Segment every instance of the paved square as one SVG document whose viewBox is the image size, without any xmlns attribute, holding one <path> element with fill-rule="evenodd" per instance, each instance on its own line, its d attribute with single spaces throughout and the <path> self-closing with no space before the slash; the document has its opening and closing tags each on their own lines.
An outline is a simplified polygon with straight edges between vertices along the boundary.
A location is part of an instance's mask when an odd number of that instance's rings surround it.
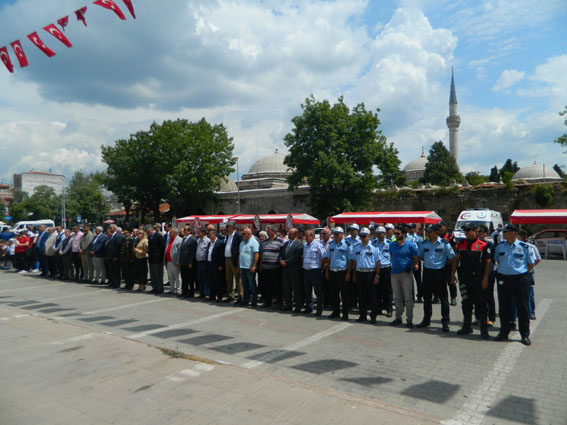
<svg viewBox="0 0 567 425">
<path fill-rule="evenodd" d="M 441 333 L 439 305 L 434 305 L 433 327 L 423 330 L 389 327 L 387 318 L 381 315 L 376 326 L 263 310 L 245 309 L 229 305 L 99 288 L 95 286 L 45 280 L 33 275 L 20 276 L 10 272 L 0 272 L 0 423 L 12 425 L 29 424 L 93 424 L 112 423 L 233 424 L 239 422 L 281 424 L 355 424 L 359 423 L 424 424 L 508 424 L 567 425 L 567 261 L 545 260 L 537 267 L 536 282 L 537 320 L 532 322 L 532 347 L 523 347 L 516 332 L 509 343 L 480 340 L 478 329 L 468 337 L 456 336 L 462 315 L 459 307 L 451 307 L 451 333 Z M 415 304 L 415 323 L 423 317 L 422 304 Z M 490 330 L 492 337 L 498 332 L 498 324 Z"/>
</svg>

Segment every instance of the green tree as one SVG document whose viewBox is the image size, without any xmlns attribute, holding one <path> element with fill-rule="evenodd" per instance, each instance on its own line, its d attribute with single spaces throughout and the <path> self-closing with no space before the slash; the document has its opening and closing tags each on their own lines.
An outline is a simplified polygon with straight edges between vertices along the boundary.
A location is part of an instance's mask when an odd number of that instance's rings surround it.
<svg viewBox="0 0 567 425">
<path fill-rule="evenodd" d="M 480 175 L 478 172 L 474 171 L 475 172 L 470 172 L 465 175 L 467 181 L 470 185 L 475 186 L 486 182 L 487 180 L 487 176 Z"/>
<path fill-rule="evenodd" d="M 563 170 L 563 168 L 557 164 L 556 163 L 553 167 L 553 168 L 558 174 L 562 179 L 565 179 L 567 176 Z"/>
<path fill-rule="evenodd" d="M 16 222 L 21 220 L 54 219 L 55 222 L 60 220 L 61 197 L 57 196 L 53 188 L 42 184 L 34 189 L 34 193 L 30 196 L 25 192 L 19 192 L 15 197 L 14 201 L 11 206 L 11 213 L 13 217 L 12 222 Z"/>
<path fill-rule="evenodd" d="M 454 179 L 458 182 L 462 182 L 464 179 L 454 158 L 446 148 L 442 141 L 440 141 L 433 144 L 429 152 L 428 161 L 425 167 L 424 175 L 422 179 L 424 183 L 430 183 L 441 186 L 448 186 L 451 179 Z"/>
<path fill-rule="evenodd" d="M 512 160 L 511 159 L 507 159 L 502 168 L 500 168 L 499 172 L 500 176 L 504 182 L 505 183 L 511 179 L 511 178 L 520 168 L 517 163 L 517 161 L 512 162 Z M 508 180 L 504 178 L 508 176 L 506 173 L 511 173 L 511 175 Z"/>
<path fill-rule="evenodd" d="M 560 145 L 565 148 L 567 148 L 567 133 L 564 133 L 564 134 L 557 138 L 554 142 Z M 564 121 L 564 125 L 567 126 L 567 105 L 564 110 L 558 113 L 561 117 L 565 117 Z M 567 151 L 564 152 L 567 153 Z"/>
<path fill-rule="evenodd" d="M 377 113 L 366 110 L 364 104 L 357 105 L 351 111 L 341 96 L 333 106 L 327 100 L 318 101 L 311 95 L 301 106 L 303 113 L 293 118 L 294 129 L 284 137 L 284 141 L 289 150 L 284 163 L 294 171 L 288 178 L 289 189 L 293 190 L 306 182 L 310 188 L 312 210 L 321 218 L 343 211 L 362 209 L 369 204 L 372 190 L 376 187 L 376 180 L 372 172 L 373 166 L 377 166 L 382 174 L 382 181 L 389 183 L 389 179 L 397 179 L 399 162 L 397 158 L 397 152 L 392 144 L 387 145 L 386 139 L 378 128 L 380 124 Z"/>
<path fill-rule="evenodd" d="M 82 171 L 77 171 L 72 177 L 66 192 L 66 214 L 70 219 L 71 222 L 75 222 L 77 216 L 82 216 L 82 222 L 98 223 L 102 222 L 104 214 L 108 210 L 101 188 L 100 178 L 94 173 L 86 173 Z"/>
<path fill-rule="evenodd" d="M 384 142 L 383 149 L 379 150 L 376 161 L 376 163 L 381 172 L 381 174 L 378 180 L 378 184 L 383 187 L 392 183 L 396 184 L 398 186 L 403 186 L 407 184 L 407 179 L 399 167 L 401 162 L 398 157 L 399 151 L 394 147 L 393 143 L 388 144 Z"/>
<path fill-rule="evenodd" d="M 160 221 L 159 206 L 163 201 L 185 199 L 183 203 L 190 210 L 195 208 L 204 198 L 218 188 L 223 177 L 234 171 L 232 167 L 236 161 L 232 155 L 233 149 L 232 138 L 229 138 L 223 125 L 211 125 L 204 119 L 194 123 L 181 119 L 173 121 L 165 121 L 160 125 L 154 122 L 148 131 L 139 131 L 128 138 L 116 141 L 114 146 L 101 146 L 102 157 L 108 168 L 103 179 L 105 187 L 115 193 L 124 206 L 136 204 L 142 211 L 142 215 L 150 211 L 154 211 L 155 220 Z"/>
<path fill-rule="evenodd" d="M 495 165 L 491 170 L 490 172 L 489 179 L 490 182 L 499 182 L 500 178 L 500 174 L 497 166 Z"/>
</svg>

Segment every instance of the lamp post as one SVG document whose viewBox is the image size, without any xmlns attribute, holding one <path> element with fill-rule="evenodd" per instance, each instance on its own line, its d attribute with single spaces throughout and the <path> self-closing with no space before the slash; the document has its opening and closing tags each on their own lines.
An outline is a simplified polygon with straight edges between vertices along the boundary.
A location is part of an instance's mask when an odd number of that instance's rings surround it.
<svg viewBox="0 0 567 425">
<path fill-rule="evenodd" d="M 64 187 L 62 192 L 62 196 L 61 215 L 61 220 L 62 220 L 61 224 L 64 230 L 66 227 L 66 206 L 65 191 L 65 187 Z"/>
<path fill-rule="evenodd" d="M 239 161 L 238 163 L 239 158 L 237 156 L 236 160 L 237 170 L 237 205 L 238 213 L 240 216 L 241 212 L 240 197 L 239 176 Z"/>
</svg>

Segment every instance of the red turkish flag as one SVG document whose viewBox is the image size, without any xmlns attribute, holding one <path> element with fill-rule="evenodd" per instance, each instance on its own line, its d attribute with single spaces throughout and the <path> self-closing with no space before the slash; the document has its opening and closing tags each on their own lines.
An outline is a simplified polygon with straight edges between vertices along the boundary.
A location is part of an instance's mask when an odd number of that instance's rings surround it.
<svg viewBox="0 0 567 425">
<path fill-rule="evenodd" d="M 86 20 L 84 16 L 87 10 L 87 7 L 85 6 L 75 11 L 75 14 L 77 18 L 77 20 L 79 20 L 83 22 L 84 26 L 87 26 Z"/>
<path fill-rule="evenodd" d="M 12 41 L 11 45 L 18 59 L 21 68 L 28 66 L 28 61 L 26 56 L 24 52 L 20 41 L 18 40 L 17 40 L 13 42 Z"/>
<path fill-rule="evenodd" d="M 115 4 L 113 0 L 97 0 L 93 2 L 93 3 L 107 9 L 114 11 L 118 17 L 122 20 L 126 20 L 125 16 L 119 7 Z"/>
<path fill-rule="evenodd" d="M 43 28 L 44 30 L 48 32 L 64 44 L 69 48 L 73 47 L 72 46 L 70 42 L 66 37 L 54 24 L 51 24 Z"/>
<path fill-rule="evenodd" d="M 132 0 L 123 0 L 123 1 L 128 9 L 133 18 L 136 19 L 134 8 L 132 2 Z"/>
<path fill-rule="evenodd" d="M 43 43 L 36 32 L 33 32 L 27 36 L 30 41 L 35 45 L 44 53 L 49 57 L 55 56 L 55 52 L 54 52 Z"/>
<path fill-rule="evenodd" d="M 9 56 L 9 54 L 6 47 L 2 47 L 1 49 L 0 47 L 0 57 L 2 61 L 11 74 L 14 72 L 14 68 Z"/>
<path fill-rule="evenodd" d="M 68 16 L 64 16 L 66 17 L 61 18 L 57 21 L 58 23 L 61 27 L 64 32 L 65 28 L 68 24 Z"/>
</svg>

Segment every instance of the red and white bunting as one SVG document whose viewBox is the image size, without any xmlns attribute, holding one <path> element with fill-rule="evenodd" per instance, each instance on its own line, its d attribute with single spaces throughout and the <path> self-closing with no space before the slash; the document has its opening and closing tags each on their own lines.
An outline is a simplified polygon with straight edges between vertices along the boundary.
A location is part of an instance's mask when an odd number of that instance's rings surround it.
<svg viewBox="0 0 567 425">
<path fill-rule="evenodd" d="M 123 1 L 128 9 L 133 18 L 136 19 L 136 17 L 133 5 L 132 0 L 123 0 Z"/>
<path fill-rule="evenodd" d="M 12 42 L 11 45 L 18 60 L 21 68 L 28 66 L 29 63 L 27 58 L 24 52 L 20 41 L 18 40 Z"/>
<path fill-rule="evenodd" d="M 85 18 L 85 14 L 87 10 L 87 8 L 86 6 L 79 9 L 74 12 L 77 18 L 77 20 L 82 21 L 85 27 L 87 26 L 86 20 Z"/>
<path fill-rule="evenodd" d="M 59 19 L 57 22 L 61 27 L 64 32 L 65 28 L 68 24 L 68 16 L 66 16 L 64 17 Z"/>
<path fill-rule="evenodd" d="M 109 10 L 111 10 L 115 12 L 118 17 L 122 20 L 123 20 L 127 19 L 121 10 L 116 4 L 113 0 L 97 0 L 93 2 L 93 3 Z"/>
<path fill-rule="evenodd" d="M 36 31 L 27 36 L 30 41 L 35 45 L 45 54 L 49 57 L 55 56 L 55 52 L 54 52 L 48 47 L 43 42 L 39 37 Z"/>
<path fill-rule="evenodd" d="M 72 46 L 71 42 L 66 37 L 54 24 L 51 24 L 43 28 L 46 31 L 52 35 L 60 41 L 69 48 L 73 47 Z"/>
<path fill-rule="evenodd" d="M 1 49 L 0 47 L 0 58 L 10 73 L 14 73 L 14 68 L 9 55 L 8 51 L 6 47 L 2 47 Z"/>
</svg>

